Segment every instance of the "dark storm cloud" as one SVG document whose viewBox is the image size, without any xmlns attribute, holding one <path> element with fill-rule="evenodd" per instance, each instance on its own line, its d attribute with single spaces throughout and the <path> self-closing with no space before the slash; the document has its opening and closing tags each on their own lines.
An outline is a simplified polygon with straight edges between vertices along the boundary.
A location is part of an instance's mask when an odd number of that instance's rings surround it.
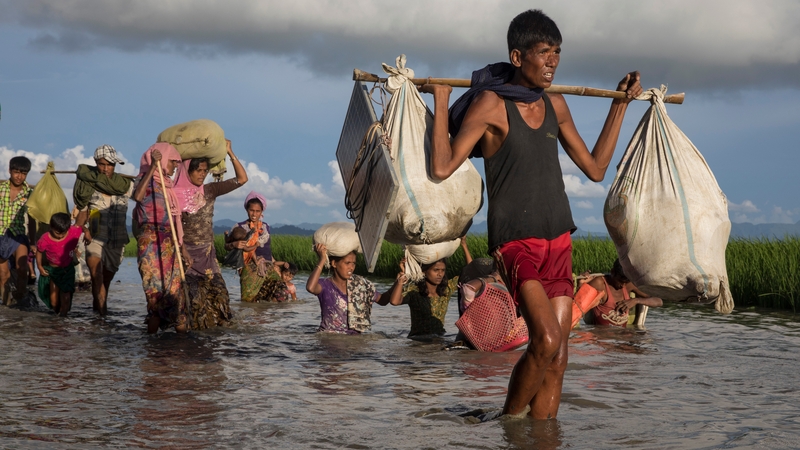
<svg viewBox="0 0 800 450">
<path fill-rule="evenodd" d="M 356 67 L 377 72 L 380 62 L 393 63 L 394 57 L 403 52 L 409 56 L 409 65 L 425 76 L 468 76 L 470 70 L 506 58 L 505 31 L 512 16 L 532 5 L 525 1 L 485 1 L 433 2 L 417 0 L 402 2 L 347 1 L 285 2 L 238 0 L 195 2 L 188 0 L 144 0 L 133 2 L 90 0 L 0 0 L 0 19 L 37 30 L 38 34 L 29 42 L 32 47 L 48 51 L 83 52 L 104 48 L 133 52 L 149 51 L 174 52 L 202 58 L 233 54 L 255 53 L 288 58 L 322 76 L 342 76 Z M 536 4 L 557 21 L 564 36 L 562 64 L 558 76 L 559 82 L 590 82 L 609 87 L 627 71 L 638 69 L 656 84 L 668 83 L 672 91 L 706 89 L 719 90 L 800 87 L 800 3 L 789 1 L 728 1 L 687 2 L 595 1 L 585 3 L 546 1 Z"/>
</svg>

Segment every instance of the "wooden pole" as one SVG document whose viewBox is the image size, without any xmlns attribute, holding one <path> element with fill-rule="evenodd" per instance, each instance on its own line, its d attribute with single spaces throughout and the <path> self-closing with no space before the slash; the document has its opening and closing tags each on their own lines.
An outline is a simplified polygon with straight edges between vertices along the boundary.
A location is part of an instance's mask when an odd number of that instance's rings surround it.
<svg viewBox="0 0 800 450">
<path fill-rule="evenodd" d="M 167 213 L 170 225 L 171 233 L 178 261 L 181 279 L 181 285 L 183 293 L 183 299 L 185 308 L 180 309 L 184 309 L 187 315 L 187 327 L 191 329 L 192 318 L 191 311 L 191 302 L 186 285 L 186 281 L 181 252 L 181 248 L 178 240 L 175 226 L 171 212 L 161 164 L 159 159 L 156 162 L 160 180 Z"/>
<path fill-rule="evenodd" d="M 65 170 L 53 170 L 52 173 L 57 174 L 74 174 L 77 172 L 73 170 L 72 171 L 66 170 Z M 121 176 L 121 177 L 130 179 L 134 179 L 137 177 L 135 176 L 125 174 L 117 173 L 116 174 Z M 45 171 L 41 171 L 39 172 L 43 174 L 47 172 Z"/>
<path fill-rule="evenodd" d="M 620 91 L 577 86 L 552 85 L 544 92 L 573 95 L 612 98 L 625 98 L 626 94 Z M 449 78 L 432 78 L 414 78 L 409 80 L 415 85 L 434 84 L 448 85 L 453 87 L 468 88 L 471 86 L 471 80 L 467 79 Z M 376 75 L 358 69 L 354 69 L 353 76 L 353 80 L 357 81 L 376 82 L 386 82 L 388 78 L 381 78 Z M 679 93 L 664 96 L 664 103 L 682 104 L 685 98 L 685 93 Z"/>
</svg>

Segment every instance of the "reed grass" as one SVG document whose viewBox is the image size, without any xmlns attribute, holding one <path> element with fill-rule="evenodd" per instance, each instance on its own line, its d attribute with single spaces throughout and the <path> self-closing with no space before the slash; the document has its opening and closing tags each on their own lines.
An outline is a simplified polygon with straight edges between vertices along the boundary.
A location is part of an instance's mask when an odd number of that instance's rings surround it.
<svg viewBox="0 0 800 450">
<path fill-rule="evenodd" d="M 729 242 L 726 253 L 727 269 L 731 291 L 737 308 L 758 307 L 796 311 L 800 304 L 800 237 L 787 237 L 783 239 L 733 239 Z M 609 272 L 617 255 L 613 241 L 601 238 L 583 238 L 573 240 L 573 272 Z M 317 257 L 312 248 L 312 237 L 306 236 L 273 235 L 272 240 L 273 256 L 278 260 L 293 262 L 303 271 L 311 271 L 317 262 Z M 398 270 L 398 263 L 403 255 L 401 246 L 384 241 L 374 272 L 370 276 L 385 278 L 394 278 Z M 468 235 L 467 243 L 473 258 L 488 257 L 488 240 L 486 235 Z M 448 261 L 448 278 L 458 275 L 465 263 L 464 253 L 459 249 Z M 220 261 L 225 255 L 222 235 L 216 235 L 215 245 Z M 356 273 L 368 275 L 363 255 L 358 256 Z M 136 243 L 132 240 L 125 248 L 125 256 L 136 256 Z"/>
</svg>

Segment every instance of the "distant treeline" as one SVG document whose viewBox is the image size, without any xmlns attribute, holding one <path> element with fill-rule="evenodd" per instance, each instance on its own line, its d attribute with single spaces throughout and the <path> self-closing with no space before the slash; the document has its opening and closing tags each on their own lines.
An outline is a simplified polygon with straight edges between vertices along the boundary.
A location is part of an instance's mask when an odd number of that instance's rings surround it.
<svg viewBox="0 0 800 450">
<path fill-rule="evenodd" d="M 800 302 L 800 237 L 787 237 L 783 239 L 733 239 L 729 242 L 726 253 L 727 269 L 731 290 L 737 309 L 753 306 L 795 311 Z M 613 242 L 607 239 L 586 238 L 573 240 L 573 271 L 578 274 L 585 271 L 596 272 L 608 272 L 617 256 Z M 297 264 L 301 271 L 311 271 L 318 261 L 312 249 L 312 236 L 272 235 L 273 254 L 276 260 L 289 261 Z M 374 273 L 368 275 L 362 254 L 358 257 L 356 273 L 382 278 L 394 278 L 398 270 L 398 263 L 404 254 L 400 245 L 384 242 Z M 468 235 L 467 243 L 473 258 L 488 257 L 488 241 L 486 235 Z M 448 261 L 448 277 L 458 276 L 465 263 L 464 253 L 459 249 Z M 226 255 L 222 235 L 216 235 L 215 240 L 217 255 L 220 260 Z M 136 243 L 132 240 L 125 249 L 125 256 L 136 257 Z"/>
</svg>

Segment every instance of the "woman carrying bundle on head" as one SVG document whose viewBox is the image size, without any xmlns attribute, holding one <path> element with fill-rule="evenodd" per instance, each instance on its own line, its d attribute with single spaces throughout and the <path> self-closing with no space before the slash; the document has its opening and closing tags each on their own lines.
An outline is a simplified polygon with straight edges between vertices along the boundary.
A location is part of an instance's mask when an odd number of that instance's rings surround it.
<svg viewBox="0 0 800 450">
<path fill-rule="evenodd" d="M 240 250 L 243 254 L 243 266 L 240 271 L 241 300 L 245 302 L 287 301 L 289 294 L 276 266 L 285 267 L 286 263 L 279 261 L 274 261 L 271 249 L 270 226 L 262 221 L 264 210 L 267 204 L 266 198 L 252 190 L 246 197 L 244 204 L 248 219 L 237 224 L 231 231 L 226 240 L 225 249 L 229 251 Z"/>
<path fill-rule="evenodd" d="M 175 194 L 171 177 L 181 162 L 181 157 L 175 148 L 166 143 L 156 143 L 145 152 L 140 161 L 139 181 L 134 190 L 133 199 L 137 202 L 133 215 L 134 232 L 138 246 L 138 263 L 147 302 L 147 316 L 146 320 L 148 333 L 156 333 L 159 328 L 164 329 L 174 326 L 177 332 L 188 332 L 188 325 L 181 283 L 181 275 L 176 247 L 180 247 L 183 258 L 191 266 L 191 260 L 182 244 L 183 232 L 180 217 L 180 204 Z M 173 240 L 173 230 L 176 236 Z"/>
<path fill-rule="evenodd" d="M 402 286 L 406 276 L 401 272 L 390 290 L 382 294 L 378 293 L 373 283 L 354 273 L 356 262 L 356 251 L 351 251 L 343 256 L 329 255 L 327 246 L 323 243 L 316 243 L 314 249 L 320 259 L 308 278 L 306 288 L 308 292 L 318 297 L 321 310 L 321 319 L 318 331 L 323 332 L 343 334 L 359 334 L 371 329 L 371 316 L 372 302 L 383 306 L 393 301 L 401 301 Z M 327 261 L 329 261 L 331 276 L 327 278 L 320 278 Z"/>
<path fill-rule="evenodd" d="M 191 301 L 192 325 L 193 329 L 204 329 L 227 324 L 232 318 L 227 287 L 222 277 L 214 244 L 213 221 L 215 199 L 236 189 L 248 181 L 245 169 L 233 152 L 230 140 L 226 140 L 227 152 L 233 164 L 235 177 L 224 181 L 203 184 L 209 172 L 210 164 L 208 158 L 194 158 L 183 161 L 176 174 L 175 191 L 181 207 L 184 236 L 184 247 L 191 258 L 191 264 L 187 264 L 186 281 Z"/>
<path fill-rule="evenodd" d="M 411 283 L 405 288 L 402 297 L 393 297 L 391 303 L 395 305 L 408 304 L 411 317 L 411 328 L 407 337 L 414 339 L 437 337 L 445 334 L 444 322 L 448 307 L 450 298 L 456 291 L 458 284 L 458 277 L 448 280 L 446 275 L 447 259 L 443 258 L 431 263 L 422 265 L 423 278 L 416 283 Z M 466 243 L 466 239 L 463 235 L 460 240 L 460 246 L 464 250 L 466 263 L 472 262 L 472 258 Z M 405 274 L 405 257 L 401 262 L 401 273 Z"/>
</svg>

